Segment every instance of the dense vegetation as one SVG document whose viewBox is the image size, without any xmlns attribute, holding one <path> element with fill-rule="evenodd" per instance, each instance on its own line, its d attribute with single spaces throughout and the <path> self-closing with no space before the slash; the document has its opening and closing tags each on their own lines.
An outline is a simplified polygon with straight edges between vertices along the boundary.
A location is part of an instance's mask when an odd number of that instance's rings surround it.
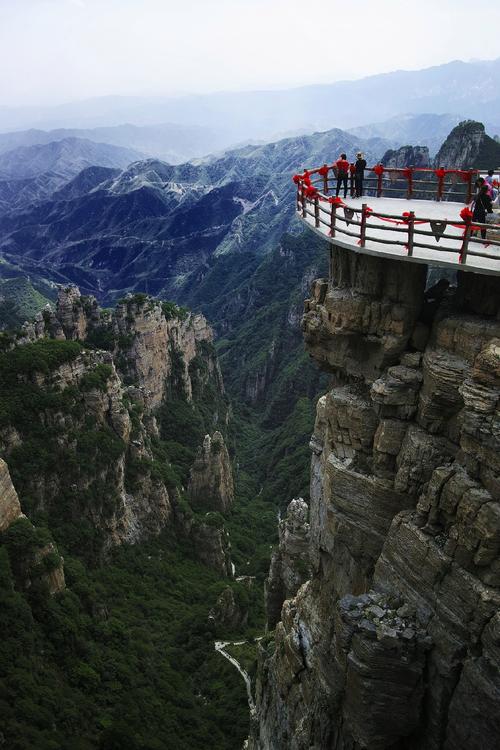
<svg viewBox="0 0 500 750">
<path fill-rule="evenodd" d="M 209 624 L 208 614 L 227 581 L 197 561 L 193 548 L 172 528 L 154 541 L 123 547 L 102 559 L 100 534 L 89 520 L 88 511 L 95 504 L 103 514 L 113 509 L 112 484 L 107 484 L 106 472 L 124 452 L 124 444 L 107 426 L 95 424 L 81 403 L 87 393 L 105 390 L 113 369 L 100 363 L 81 377 L 78 388 L 43 385 L 35 374 L 46 374 L 86 353 L 79 342 L 45 340 L 0 353 L 0 426 L 15 425 L 23 440 L 5 456 L 24 509 L 36 526 L 25 520 L 15 522 L 0 539 L 0 658 L 3 682 L 0 690 L 1 738 L 14 750 L 117 748 L 240 748 L 249 728 L 245 689 L 237 672 L 213 648 L 214 637 L 242 637 Z M 190 404 L 174 376 L 169 406 L 159 413 L 160 437 L 152 441 L 154 460 L 146 466 L 127 461 L 128 482 L 132 483 L 149 471 L 173 490 L 181 491 L 197 448 L 207 431 L 214 429 L 214 411 L 224 424 L 227 402 L 218 394 L 206 369 L 210 352 L 204 348 L 190 365 L 196 400 Z M 63 556 L 68 589 L 54 597 L 49 597 L 41 576 L 61 564 L 59 554 L 51 551 L 42 558 L 40 571 L 29 568 L 30 587 L 26 589 L 27 566 L 35 553 L 53 542 Z M 247 633 L 253 637 L 263 625 L 262 590 L 231 582 L 237 603 L 249 613 Z M 31 494 L 32 482 L 60 474 L 57 501 L 42 508 Z M 49 415 L 71 415 L 71 434 L 61 433 L 60 420 Z M 133 430 L 138 428 L 141 407 L 128 401 Z M 78 489 L 77 478 L 91 478 L 88 491 Z M 177 352 L 177 367 L 184 366 Z"/>
<path fill-rule="evenodd" d="M 91 570 L 65 552 L 65 565 L 68 589 L 53 599 L 39 586 L 23 594 L 15 589 L 11 567 L 25 550 L 8 537 L 0 548 L 0 660 L 3 675 L 0 690 L 1 731 L 9 750 L 88 750 L 95 748 L 136 748 L 154 750 L 213 748 L 223 750 L 241 747 L 248 726 L 244 686 L 234 669 L 213 650 L 214 635 L 207 622 L 207 613 L 224 584 L 217 575 L 192 559 L 192 551 L 167 534 L 155 541 L 115 551 L 107 564 Z"/>
<path fill-rule="evenodd" d="M 103 559 L 99 551 L 104 540 L 89 520 L 89 511 L 97 501 L 100 514 L 113 511 L 112 485 L 107 483 L 107 470 L 123 455 L 124 443 L 106 427 L 93 424 L 82 403 L 86 393 L 105 391 L 112 369 L 103 363 L 86 373 L 77 388 L 41 388 L 33 372 L 47 373 L 83 353 L 80 343 L 48 341 L 0 353 L 0 424 L 16 424 L 23 439 L 6 457 L 25 511 L 37 527 L 16 523 L 0 541 L 0 595 L 1 663 L 7 677 L 0 691 L 1 732 L 12 750 L 56 748 L 101 749 L 240 748 L 248 728 L 245 688 L 237 671 L 212 648 L 215 636 L 251 642 L 238 653 L 253 673 L 255 648 L 252 641 L 263 629 L 262 583 L 268 571 L 270 548 L 276 537 L 276 514 L 295 495 L 308 496 L 309 435 L 313 426 L 315 397 L 325 384 L 304 354 L 299 326 L 300 314 L 309 279 L 322 275 L 325 267 L 324 245 L 287 235 L 279 248 L 266 256 L 228 257 L 204 277 L 196 303 L 224 329 L 216 345 L 231 401 L 231 420 L 226 420 L 229 403 L 217 390 L 209 363 L 214 354 L 211 344 L 202 344 L 189 369 L 195 398 L 189 402 L 182 386 L 183 361 L 179 351 L 171 351 L 173 369 L 167 403 L 158 411 L 159 437 L 149 439 L 153 460 L 126 458 L 126 485 L 132 493 L 145 474 L 165 482 L 184 510 L 196 519 L 197 509 L 189 508 L 183 492 L 197 448 L 207 432 L 223 431 L 234 460 L 236 502 L 226 518 L 214 513 L 202 520 L 229 529 L 236 574 L 257 576 L 253 587 L 231 582 L 237 603 L 249 616 L 244 632 L 226 632 L 209 624 L 208 614 L 227 582 L 198 562 L 190 545 L 171 528 L 154 541 L 119 548 Z M 64 559 L 68 589 L 54 598 L 48 597 L 40 577 L 25 591 L 18 578 L 27 555 L 53 539 Z M 115 362 L 127 374 L 127 351 L 132 341 L 119 340 L 107 326 L 91 331 L 86 347 L 116 351 Z M 57 503 L 42 509 L 32 498 L 32 478 L 56 473 L 64 466 Z M 70 444 L 61 440 L 51 414 L 71 415 L 74 423 Z M 132 439 L 139 437 L 141 406 L 129 399 L 124 402 L 132 420 Z M 164 317 L 186 317 L 185 309 L 174 303 L 163 303 Z M 88 490 L 77 489 L 81 475 L 94 476 Z M 226 293 L 231 286 L 240 304 L 229 303 Z M 46 569 L 59 564 L 59 556 L 47 556 Z"/>
</svg>

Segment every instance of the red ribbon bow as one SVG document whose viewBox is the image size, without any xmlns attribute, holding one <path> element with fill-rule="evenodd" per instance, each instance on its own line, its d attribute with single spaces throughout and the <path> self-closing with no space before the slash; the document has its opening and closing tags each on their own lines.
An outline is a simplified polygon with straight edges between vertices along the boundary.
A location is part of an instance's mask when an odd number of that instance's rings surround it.
<svg viewBox="0 0 500 750">
<path fill-rule="evenodd" d="M 344 203 L 342 199 L 341 198 L 337 196 L 338 197 L 330 197 L 328 200 L 329 203 L 335 205 L 344 205 Z"/>
<path fill-rule="evenodd" d="M 444 178 L 446 174 L 446 170 L 442 168 L 439 168 L 435 170 L 434 171 L 435 174 L 440 180 Z"/>
<path fill-rule="evenodd" d="M 325 165 L 318 169 L 318 174 L 323 177 L 324 177 L 328 175 L 329 167 L 326 165 Z"/>
<path fill-rule="evenodd" d="M 384 166 L 380 164 L 379 164 L 374 167 L 373 168 L 373 172 L 378 176 L 382 175 L 384 171 Z"/>
<path fill-rule="evenodd" d="M 314 187 L 309 185 L 306 189 L 305 193 L 308 198 L 315 198 L 318 194 L 318 190 Z"/>
<path fill-rule="evenodd" d="M 473 217 L 473 212 L 468 207 L 464 207 L 460 212 L 460 216 L 465 223 L 470 223 Z"/>
</svg>

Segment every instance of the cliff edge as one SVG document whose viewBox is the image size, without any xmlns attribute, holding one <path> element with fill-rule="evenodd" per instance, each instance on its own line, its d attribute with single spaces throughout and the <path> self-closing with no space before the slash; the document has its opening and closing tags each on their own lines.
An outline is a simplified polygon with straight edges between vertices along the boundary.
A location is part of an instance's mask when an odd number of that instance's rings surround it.
<svg viewBox="0 0 500 750">
<path fill-rule="evenodd" d="M 306 303 L 303 327 L 307 349 L 320 367 L 332 374 L 332 388 L 319 400 L 312 447 L 309 552 L 312 575 L 293 598 L 285 600 L 272 640 L 261 648 L 257 694 L 258 721 L 250 746 L 270 750 L 493 750 L 500 745 L 500 279 L 461 273 L 455 286 L 444 281 L 426 290 L 426 268 L 334 249 L 332 279 L 315 281 L 312 296 Z"/>
</svg>

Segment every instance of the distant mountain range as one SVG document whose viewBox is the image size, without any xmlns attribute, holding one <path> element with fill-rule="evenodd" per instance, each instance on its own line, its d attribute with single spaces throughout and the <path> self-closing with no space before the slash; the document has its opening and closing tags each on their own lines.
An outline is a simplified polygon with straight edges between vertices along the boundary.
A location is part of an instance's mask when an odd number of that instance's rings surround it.
<svg viewBox="0 0 500 750">
<path fill-rule="evenodd" d="M 416 71 L 397 71 L 356 80 L 277 91 L 228 92 L 174 97 L 105 97 L 50 107 L 0 108 L 0 131 L 31 128 L 92 128 L 122 125 L 126 123 L 147 126 L 169 123 L 184 127 L 205 129 L 199 136 L 206 141 L 206 151 L 213 151 L 239 141 L 275 138 L 277 133 L 322 130 L 327 130 L 333 127 L 350 128 L 386 120 L 404 113 L 422 114 L 427 113 L 457 115 L 462 118 L 473 118 L 492 123 L 500 123 L 500 59 L 491 61 L 453 62 Z M 172 133 L 172 142 L 181 135 Z"/>
<path fill-rule="evenodd" d="M 108 302 L 128 291 L 141 290 L 176 299 L 184 298 L 215 259 L 228 253 L 253 253 L 261 256 L 277 244 L 283 233 L 291 228 L 294 215 L 291 174 L 307 164 L 330 162 L 344 150 L 353 155 L 359 149 L 365 150 L 369 162 L 381 158 L 387 144 L 380 139 L 363 140 L 337 129 L 328 132 L 282 140 L 276 143 L 234 150 L 219 158 L 213 157 L 197 162 L 174 166 L 152 159 L 133 162 L 123 170 L 107 167 L 88 167 L 36 202 L 12 206 L 0 213 L 0 250 L 5 261 L 34 278 L 42 276 L 61 283 L 75 282 L 87 293 L 93 293 Z M 10 153 L 0 157 L 0 169 L 3 160 L 12 163 Z M 24 170 L 31 170 L 31 158 Z"/>
<path fill-rule="evenodd" d="M 124 168 L 133 161 L 145 157 L 140 152 L 130 149 L 78 138 L 65 138 L 60 140 L 38 145 L 19 146 L 11 150 L 0 153 L 0 212 L 33 204 L 47 197 L 73 177 L 88 167 Z"/>
<path fill-rule="evenodd" d="M 445 114 L 434 114 L 425 113 L 421 114 L 404 114 L 395 116 L 387 120 L 356 127 L 349 130 L 355 137 L 366 138 L 379 137 L 391 142 L 391 147 L 396 148 L 406 145 L 421 146 L 427 146 L 431 155 L 436 154 L 449 132 L 464 118 L 459 115 Z M 488 132 L 494 132 L 495 126 L 487 125 Z"/>
<path fill-rule="evenodd" d="M 37 129 L 0 133 L 0 154 L 22 146 L 31 146 L 78 138 L 101 144 L 110 144 L 128 150 L 135 150 L 138 154 L 133 158 L 129 158 L 128 163 L 136 158 L 147 156 L 153 156 L 171 163 L 180 163 L 196 157 L 201 157 L 230 145 L 224 135 L 208 128 L 197 126 L 186 126 L 167 124 L 139 126 L 128 124 L 84 129 L 60 128 L 48 131 Z"/>
</svg>

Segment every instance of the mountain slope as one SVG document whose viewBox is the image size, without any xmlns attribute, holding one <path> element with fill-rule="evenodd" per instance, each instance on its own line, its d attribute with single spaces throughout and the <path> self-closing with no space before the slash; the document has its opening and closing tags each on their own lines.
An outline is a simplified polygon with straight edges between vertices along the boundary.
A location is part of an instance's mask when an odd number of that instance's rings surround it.
<svg viewBox="0 0 500 750">
<path fill-rule="evenodd" d="M 88 166 L 118 167 L 124 168 L 132 162 L 142 158 L 143 154 L 134 150 L 102 143 L 97 143 L 83 138 L 66 138 L 62 140 L 28 146 L 21 146 L 0 154 L 0 179 L 19 179 L 32 178 L 44 173 L 53 173 L 65 178 L 72 177 Z"/>
<path fill-rule="evenodd" d="M 14 262 L 31 275 L 42 274 L 57 281 L 77 283 L 85 292 L 97 294 L 102 300 L 112 300 L 128 291 L 148 291 L 181 301 L 192 284 L 196 284 L 218 257 L 230 253 L 263 255 L 277 245 L 282 234 L 294 226 L 293 186 L 290 178 L 292 173 L 308 164 L 331 162 L 342 149 L 352 154 L 359 149 L 365 150 L 368 160 L 379 158 L 386 149 L 386 142 L 379 139 L 363 141 L 339 129 L 261 146 L 249 146 L 229 152 L 222 157 L 174 166 L 155 160 L 134 162 L 119 174 L 87 170 L 44 202 L 25 210 L 6 212 L 0 219 L 0 250 L 7 261 Z"/>
<path fill-rule="evenodd" d="M 48 197 L 66 182 L 77 175 L 84 169 L 91 167 L 114 168 L 124 168 L 133 161 L 142 158 L 142 154 L 133 150 L 94 142 L 77 138 L 67 138 L 63 140 L 41 145 L 21 146 L 0 155 L 0 212 L 30 206 Z"/>
<path fill-rule="evenodd" d="M 214 130 L 197 125 L 189 126 L 163 123 L 156 125 L 142 125 L 122 124 L 110 127 L 84 128 L 60 128 L 47 131 L 36 129 L 6 133 L 0 133 L 0 154 L 18 147 L 61 141 L 70 138 L 86 139 L 101 144 L 108 144 L 138 151 L 145 155 L 161 159 L 171 163 L 179 163 L 217 151 L 232 145 L 232 139 L 219 129 Z"/>
</svg>

